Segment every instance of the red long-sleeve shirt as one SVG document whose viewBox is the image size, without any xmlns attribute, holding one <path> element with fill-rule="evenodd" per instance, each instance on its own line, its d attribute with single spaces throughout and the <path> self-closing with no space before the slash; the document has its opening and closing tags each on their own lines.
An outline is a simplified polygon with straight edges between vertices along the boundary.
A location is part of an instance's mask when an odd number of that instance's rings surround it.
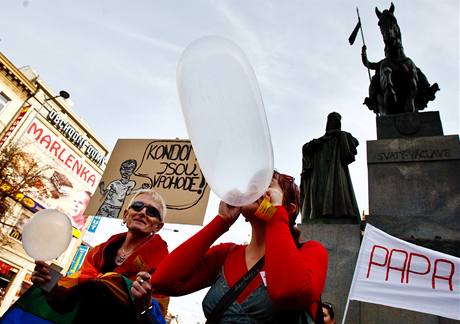
<svg viewBox="0 0 460 324">
<path fill-rule="evenodd" d="M 325 284 L 327 269 L 327 252 L 321 244 L 315 241 L 307 241 L 299 250 L 293 240 L 289 228 L 288 215 L 283 207 L 278 207 L 277 211 L 271 220 L 267 223 L 266 235 L 265 265 L 263 270 L 266 274 L 266 284 L 268 293 L 272 301 L 277 307 L 285 309 L 309 309 L 310 314 L 315 314 L 318 300 Z M 188 294 L 212 285 L 222 267 L 228 284 L 232 286 L 248 271 L 245 259 L 245 246 L 225 243 L 210 247 L 216 239 L 228 230 L 226 223 L 221 217 L 217 216 L 210 223 L 167 256 L 157 269 L 151 280 L 155 291 L 173 296 L 178 296 Z M 237 299 L 241 304 L 262 282 L 261 276 L 256 276 Z"/>
</svg>

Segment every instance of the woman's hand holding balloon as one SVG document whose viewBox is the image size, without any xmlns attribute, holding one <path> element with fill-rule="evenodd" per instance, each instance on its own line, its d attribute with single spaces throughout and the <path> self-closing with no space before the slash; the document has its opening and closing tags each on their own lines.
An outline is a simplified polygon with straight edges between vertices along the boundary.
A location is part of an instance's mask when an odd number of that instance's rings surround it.
<svg viewBox="0 0 460 324">
<path fill-rule="evenodd" d="M 269 187 L 265 193 L 264 198 L 270 201 L 270 203 L 274 206 L 278 206 L 282 205 L 283 199 L 283 192 L 281 188 L 277 179 L 273 178 Z"/>
<path fill-rule="evenodd" d="M 221 201 L 219 205 L 219 216 L 226 222 L 229 227 L 235 222 L 241 213 L 242 208 L 240 207 L 231 206 L 223 201 Z"/>
<path fill-rule="evenodd" d="M 278 187 L 279 188 L 269 187 L 264 195 L 264 198 L 268 199 L 273 206 L 278 206 L 282 205 L 283 198 L 283 194 L 282 190 Z"/>
<path fill-rule="evenodd" d="M 137 275 L 136 279 L 133 283 L 131 290 L 132 296 L 133 294 L 135 304 L 138 309 L 142 311 L 150 307 L 152 301 L 151 297 L 152 293 L 152 288 L 150 282 L 151 277 L 149 273 L 141 271 Z"/>
<path fill-rule="evenodd" d="M 279 206 L 282 205 L 283 199 L 283 193 L 277 181 L 273 178 L 271 185 L 266 191 L 263 196 L 263 200 L 259 202 L 259 206 L 255 212 L 255 216 L 261 219 L 266 221 L 270 221 L 277 210 L 275 206 Z"/>
<path fill-rule="evenodd" d="M 31 281 L 35 284 L 38 285 L 45 284 L 51 281 L 50 267 L 46 262 L 42 261 L 35 261 L 36 266 L 35 267 L 31 277 Z"/>
</svg>

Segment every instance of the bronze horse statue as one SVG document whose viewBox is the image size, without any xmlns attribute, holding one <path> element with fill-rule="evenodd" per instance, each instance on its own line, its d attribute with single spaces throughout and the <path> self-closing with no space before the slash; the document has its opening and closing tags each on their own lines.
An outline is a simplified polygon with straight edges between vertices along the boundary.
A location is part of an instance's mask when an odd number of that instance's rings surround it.
<svg viewBox="0 0 460 324">
<path fill-rule="evenodd" d="M 428 102 L 435 99 L 435 94 L 439 89 L 438 84 L 434 83 L 431 87 L 423 72 L 415 65 L 411 59 L 404 54 L 404 50 L 402 45 L 401 32 L 394 14 L 394 5 L 392 2 L 390 8 L 380 12 L 376 6 L 375 10 L 376 14 L 379 19 L 378 25 L 379 25 L 385 45 L 385 58 L 377 63 L 369 62 L 366 53 L 366 45 L 362 49 L 362 61 L 365 66 L 372 70 L 376 71 L 371 80 L 369 91 L 369 97 L 365 98 L 364 104 L 378 115 L 385 115 L 409 112 L 414 112 L 422 110 L 426 107 Z"/>
</svg>

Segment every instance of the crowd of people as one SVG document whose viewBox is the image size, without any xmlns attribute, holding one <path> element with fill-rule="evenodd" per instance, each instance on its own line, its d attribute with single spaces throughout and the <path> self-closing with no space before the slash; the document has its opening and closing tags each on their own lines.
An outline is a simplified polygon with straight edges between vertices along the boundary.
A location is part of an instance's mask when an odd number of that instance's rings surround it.
<svg viewBox="0 0 460 324">
<path fill-rule="evenodd" d="M 137 192 L 123 212 L 123 220 L 127 228 L 127 232 L 115 235 L 89 251 L 81 268 L 77 273 L 60 279 L 51 292 L 41 291 L 46 302 L 55 312 L 63 314 L 73 312 L 72 323 L 163 323 L 170 296 L 181 296 L 209 287 L 202 304 L 208 323 L 335 323 L 332 305 L 321 302 L 321 295 L 325 286 L 328 263 L 328 253 L 320 243 L 312 240 L 300 243 L 300 232 L 295 226 L 300 207 L 300 196 L 299 189 L 293 178 L 275 171 L 270 186 L 261 198 L 247 206 L 235 207 L 221 201 L 216 218 L 169 254 L 167 243 L 156 233 L 164 226 L 166 210 L 165 201 L 158 193 L 150 189 Z M 249 244 L 222 243 L 214 245 L 215 241 L 231 227 L 239 217 L 244 217 L 251 227 L 252 234 Z M 35 287 L 43 285 L 51 280 L 50 266 L 45 261 L 36 261 L 35 270 L 31 276 Z M 267 203 L 270 207 L 262 212 L 260 206 Z M 5 323 L 13 311 L 8 311 L 4 317 Z"/>
</svg>

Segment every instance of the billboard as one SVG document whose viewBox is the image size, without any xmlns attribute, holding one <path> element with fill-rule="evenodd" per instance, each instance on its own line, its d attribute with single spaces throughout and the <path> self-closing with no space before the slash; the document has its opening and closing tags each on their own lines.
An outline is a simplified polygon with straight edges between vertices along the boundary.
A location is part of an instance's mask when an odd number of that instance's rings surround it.
<svg viewBox="0 0 460 324">
<path fill-rule="evenodd" d="M 90 197 L 97 187 L 100 180 L 100 176 L 97 170 L 89 164 L 83 154 L 67 142 L 52 128 L 48 126 L 50 124 L 37 117 L 34 117 L 27 121 L 21 131 L 15 138 L 15 144 L 23 146 L 24 152 L 28 153 L 27 158 L 38 163 L 39 166 L 43 168 L 44 172 L 45 181 L 36 184 L 37 189 L 42 191 L 31 192 L 29 197 L 45 208 L 55 208 L 67 214 L 71 219 L 74 226 L 79 229 L 84 225 L 84 220 L 83 212 L 89 202 Z"/>
<path fill-rule="evenodd" d="M 189 140 L 119 139 L 116 144 L 109 160 L 101 181 L 89 204 L 86 214 L 117 218 L 122 218 L 122 212 L 133 195 L 141 189 L 153 189 L 159 192 L 166 201 L 167 209 L 166 222 L 172 223 L 201 225 L 203 222 L 210 191 L 199 166 Z"/>
<path fill-rule="evenodd" d="M 16 127 L 17 127 L 28 111 L 30 107 L 30 105 L 26 105 L 28 106 L 23 106 L 20 111 L 18 116 L 17 116 L 15 121 L 12 123 L 8 129 L 3 135 L 0 139 L 0 147 L 3 146 L 3 145 L 9 137 L 14 131 Z"/>
</svg>

